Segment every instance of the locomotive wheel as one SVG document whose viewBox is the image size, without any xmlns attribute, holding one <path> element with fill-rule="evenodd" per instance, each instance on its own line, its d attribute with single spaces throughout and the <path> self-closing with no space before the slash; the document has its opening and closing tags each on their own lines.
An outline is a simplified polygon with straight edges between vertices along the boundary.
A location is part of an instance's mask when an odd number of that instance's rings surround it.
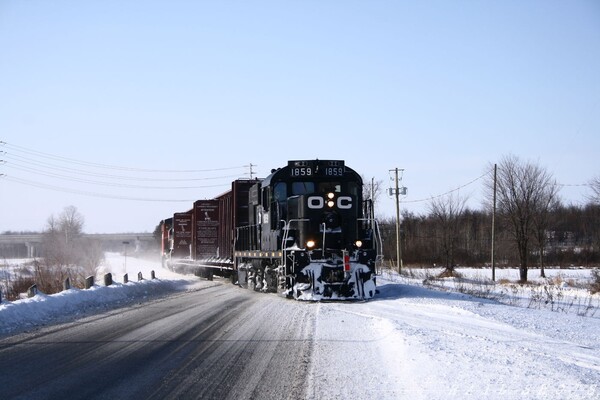
<svg viewBox="0 0 600 400">
<path fill-rule="evenodd" d="M 253 272 L 253 274 L 249 274 L 247 280 L 247 287 L 249 290 L 256 291 L 256 276 Z"/>
<path fill-rule="evenodd" d="M 263 289 L 264 285 L 263 281 L 264 279 L 264 269 L 261 267 L 257 269 L 255 274 L 253 278 L 254 282 L 254 290 L 256 291 L 260 291 Z"/>
<path fill-rule="evenodd" d="M 287 277 L 283 277 L 284 281 L 284 287 L 282 290 L 283 293 L 285 293 L 287 298 L 294 298 L 294 288 L 295 280 L 293 276 L 289 276 Z"/>
</svg>

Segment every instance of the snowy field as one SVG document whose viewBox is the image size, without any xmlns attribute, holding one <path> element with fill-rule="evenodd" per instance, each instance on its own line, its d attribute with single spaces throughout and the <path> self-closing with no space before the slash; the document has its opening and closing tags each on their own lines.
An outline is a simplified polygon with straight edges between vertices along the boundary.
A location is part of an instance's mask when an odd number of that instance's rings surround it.
<svg viewBox="0 0 600 400">
<path fill-rule="evenodd" d="M 517 268 L 496 269 L 495 281 L 492 281 L 491 269 L 457 268 L 456 272 L 459 278 L 437 278 L 443 272 L 442 268 L 419 269 L 405 268 L 401 276 L 396 271 L 382 270 L 380 275 L 388 281 L 404 283 L 410 285 L 421 285 L 439 290 L 463 293 L 480 298 L 492 299 L 507 305 L 571 313 L 583 316 L 595 316 L 600 317 L 600 295 L 591 295 L 589 288 L 593 278 L 592 269 L 578 268 L 563 269 L 555 268 L 545 268 L 545 278 L 541 277 L 540 269 L 530 268 L 528 272 L 528 285 L 519 284 L 519 272 Z"/>
<path fill-rule="evenodd" d="M 580 287 L 590 275 L 590 270 L 548 270 L 547 280 L 536 278 L 538 285 L 523 287 L 514 283 L 518 278 L 515 270 L 497 270 L 497 281 L 507 279 L 504 284 L 492 284 L 483 270 L 461 270 L 464 280 L 434 278 L 438 271 L 414 270 L 402 276 L 388 270 L 378 277 L 379 294 L 372 300 L 364 302 L 325 302 L 306 305 L 315 309 L 316 325 L 307 394 L 307 399 L 396 399 L 400 398 L 421 399 L 600 399 L 600 326 L 599 297 Z M 227 284 L 223 281 L 210 282 L 191 276 L 182 276 L 161 268 L 160 264 L 128 257 L 126 261 L 118 254 L 110 254 L 100 273 L 113 272 L 115 281 L 122 282 L 122 276 L 126 271 L 132 280 L 140 272 L 148 278 L 151 270 L 156 271 L 157 279 L 115 284 L 109 287 L 96 286 L 89 290 L 72 290 L 49 296 L 41 294 L 29 299 L 0 303 L 0 336 L 13 334 L 17 332 L 132 303 L 140 303 L 166 293 L 202 286 Z M 546 291 L 554 293 L 554 303 L 543 297 Z M 534 280 L 537 271 L 531 270 L 530 277 Z"/>
</svg>

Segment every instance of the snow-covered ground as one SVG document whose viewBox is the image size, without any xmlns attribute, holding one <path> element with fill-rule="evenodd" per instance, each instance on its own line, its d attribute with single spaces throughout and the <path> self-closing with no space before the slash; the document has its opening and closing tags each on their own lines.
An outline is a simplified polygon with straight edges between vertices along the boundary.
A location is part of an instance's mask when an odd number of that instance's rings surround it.
<svg viewBox="0 0 600 400">
<path fill-rule="evenodd" d="M 492 281 L 491 269 L 457 268 L 456 273 L 461 278 L 437 278 L 442 272 L 443 268 L 429 268 L 427 269 L 405 269 L 401 277 L 394 271 L 382 270 L 381 275 L 387 280 L 404 283 L 411 285 L 424 285 L 435 289 L 469 294 L 481 298 L 492 299 L 504 304 L 535 309 L 544 309 L 585 316 L 595 316 L 600 317 L 600 295 L 591 295 L 590 290 L 590 284 L 594 279 L 592 269 L 582 268 L 572 268 L 568 269 L 550 268 L 545 268 L 545 277 L 541 276 L 540 269 L 530 267 L 528 277 L 528 285 L 519 284 L 519 272 L 517 268 L 496 269 L 496 281 Z"/>
<path fill-rule="evenodd" d="M 138 302 L 170 292 L 214 285 L 215 283 L 200 279 L 192 275 L 184 276 L 162 268 L 160 262 L 132 257 L 125 257 L 117 253 L 108 253 L 96 277 L 96 284 L 88 290 L 72 289 L 51 295 L 39 294 L 31 298 L 26 298 L 12 302 L 8 302 L 4 299 L 0 306 L 0 335 L 48 324 L 74 319 L 102 309 L 110 309 L 123 306 L 133 302 Z M 113 286 L 102 286 L 102 277 L 107 273 L 111 273 L 113 277 Z M 31 260 L 11 260 L 10 265 L 17 265 Z M 128 276 L 128 284 L 123 284 L 125 272 Z M 155 272 L 155 280 L 150 279 L 152 270 Z M 143 280 L 138 281 L 138 275 L 141 271 Z"/>
<path fill-rule="evenodd" d="M 551 281 L 539 280 L 540 287 L 553 285 L 564 292 L 560 302 L 551 305 L 543 300 L 533 302 L 526 297 L 536 293 L 510 282 L 493 285 L 488 282 L 474 284 L 489 298 L 483 299 L 472 294 L 478 290 L 465 290 L 466 284 L 453 279 L 433 279 L 431 270 L 401 276 L 389 271 L 378 277 L 379 294 L 373 299 L 363 302 L 315 302 L 316 326 L 307 398 L 354 399 L 370 398 L 385 399 L 409 398 L 414 399 L 600 399 L 600 311 L 557 305 L 570 303 L 563 299 L 579 297 L 598 305 L 598 295 L 592 296 L 578 285 L 590 271 L 548 270 Z M 0 304 L 0 335 L 69 318 L 92 309 L 117 307 L 170 291 L 184 290 L 196 286 L 220 284 L 163 270 L 159 264 L 128 257 L 126 264 L 119 255 L 111 254 L 102 272 L 113 272 L 116 281 L 121 281 L 126 270 L 131 278 L 141 271 L 146 278 L 154 269 L 158 279 L 115 284 L 109 287 L 96 286 L 90 290 L 71 290 L 51 296 L 38 295 L 33 298 Z M 508 270 L 498 270 L 498 280 L 505 278 L 502 274 L 515 273 Z"/>
<path fill-rule="evenodd" d="M 552 311 L 511 306 L 458 293 L 435 291 L 422 287 L 382 280 L 378 297 L 366 303 L 320 303 L 317 329 L 313 371 L 321 371 L 312 380 L 314 393 L 328 393 L 331 398 L 426 399 L 600 399 L 600 319 Z M 362 377 L 352 386 L 334 386 L 349 377 Z"/>
</svg>

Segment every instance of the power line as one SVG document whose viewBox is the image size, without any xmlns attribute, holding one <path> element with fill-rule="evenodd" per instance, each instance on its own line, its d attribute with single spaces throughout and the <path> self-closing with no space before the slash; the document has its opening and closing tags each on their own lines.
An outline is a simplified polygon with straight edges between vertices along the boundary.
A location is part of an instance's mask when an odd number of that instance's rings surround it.
<svg viewBox="0 0 600 400">
<path fill-rule="evenodd" d="M 134 201 L 155 202 L 193 202 L 198 199 L 162 199 L 142 197 L 121 196 L 78 190 L 55 186 L 8 176 L 4 176 L 3 179 L 13 182 L 29 186 L 50 190 L 68 193 L 83 195 L 94 197 Z"/>
<path fill-rule="evenodd" d="M 0 145 L 2 145 L 19 152 L 35 156 L 53 160 L 82 166 L 86 166 L 107 169 L 129 171 L 152 173 L 199 173 L 238 169 L 248 167 L 246 166 L 235 166 L 219 168 L 202 169 L 188 170 L 150 169 L 131 167 L 121 166 L 91 162 L 60 156 L 31 149 L 22 146 L 16 145 L 2 141 L 0 141 Z"/>
<path fill-rule="evenodd" d="M 482 173 L 482 175 L 460 186 L 441 194 L 420 199 L 416 200 L 400 200 L 401 203 L 417 203 L 421 202 L 430 201 L 447 195 L 460 190 L 480 180 L 486 176 L 490 171 Z M 589 183 L 571 184 L 554 183 L 555 186 L 568 187 L 592 187 L 593 185 Z"/>
<path fill-rule="evenodd" d="M 5 163 L 5 166 L 14 169 L 25 172 L 28 172 L 64 180 L 108 186 L 154 189 L 186 189 L 208 187 L 206 186 L 148 186 L 119 183 L 114 183 L 103 181 L 93 180 L 87 179 L 72 175 L 66 175 L 30 167 L 19 162 L 13 162 Z M 82 173 L 83 176 L 104 177 L 124 179 L 147 182 L 148 181 L 171 182 L 194 181 L 203 181 L 223 179 L 229 179 L 237 177 L 239 175 L 232 175 L 200 178 L 182 179 L 164 179 L 148 178 L 126 177 L 116 177 L 108 175 Z M 59 171 L 63 171 L 62 169 L 58 169 Z"/>
<path fill-rule="evenodd" d="M 24 166 L 16 165 L 12 163 L 9 163 L 5 165 L 10 168 L 25 172 L 31 172 L 40 175 L 74 182 L 90 184 L 102 186 L 106 186 L 126 188 L 141 189 L 170 190 L 181 190 L 205 188 L 215 187 L 219 187 L 224 185 L 211 185 L 189 186 L 153 186 L 129 184 L 108 182 L 86 179 L 65 175 L 50 173 L 37 169 Z M 208 180 L 228 178 L 234 178 L 238 175 L 231 175 L 225 177 L 203 178 L 203 180 Z"/>
<path fill-rule="evenodd" d="M 102 193 L 92 189 L 87 191 L 84 185 L 90 185 L 95 188 L 104 187 L 115 187 L 134 190 L 170 190 L 182 190 L 212 188 L 226 188 L 231 186 L 231 180 L 243 175 L 243 170 L 248 166 L 235 166 L 231 167 L 189 170 L 165 170 L 123 167 L 112 165 L 83 161 L 64 157 L 38 151 L 0 141 L 0 145 L 9 151 L 0 151 L 3 166 L 11 169 L 18 173 L 17 175 L 1 173 L 0 177 L 8 181 L 37 188 L 94 197 L 139 201 L 170 202 L 193 202 L 195 199 L 161 199 L 154 196 L 141 196 L 136 193 L 120 195 Z M 240 174 L 211 176 L 214 172 L 240 169 Z M 78 186 L 74 188 L 55 185 L 54 180 L 68 181 Z M 217 183 L 201 185 L 195 184 L 176 184 L 180 182 L 206 182 L 213 181 Z M 146 182 L 162 182 L 166 184 L 151 185 L 144 184 Z M 121 171 L 126 174 L 109 173 L 112 171 Z M 181 174 L 193 174 L 197 176 L 186 177 Z M 167 172 L 170 176 L 159 176 Z M 172 173 L 179 173 L 179 176 L 173 176 Z M 220 179 L 224 183 L 218 183 Z"/>
<path fill-rule="evenodd" d="M 557 183 L 553 184 L 556 186 L 569 187 L 593 187 L 593 184 L 589 183 L 575 184 L 566 184 Z"/>
<path fill-rule="evenodd" d="M 128 176 L 108 174 L 86 171 L 79 169 L 58 166 L 42 162 L 26 157 L 5 154 L 5 158 L 12 160 L 11 164 L 15 164 L 23 167 L 25 163 L 52 170 L 87 176 L 123 180 L 165 182 L 201 181 L 206 180 L 226 178 L 238 175 L 233 175 L 213 177 L 191 178 L 175 178 L 171 177 L 167 178 L 154 178 L 135 176 Z"/>
<path fill-rule="evenodd" d="M 403 203 L 415 203 L 429 201 L 445 196 L 456 191 L 458 191 L 472 184 L 485 177 L 489 172 L 489 171 L 476 178 L 471 181 L 456 188 L 441 194 L 434 196 L 417 200 L 400 201 Z"/>
</svg>

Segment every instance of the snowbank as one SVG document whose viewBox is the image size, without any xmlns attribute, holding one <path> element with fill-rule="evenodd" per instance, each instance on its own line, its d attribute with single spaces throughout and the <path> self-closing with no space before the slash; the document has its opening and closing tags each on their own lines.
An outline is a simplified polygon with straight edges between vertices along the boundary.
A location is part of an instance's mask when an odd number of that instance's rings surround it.
<svg viewBox="0 0 600 400">
<path fill-rule="evenodd" d="M 131 257 L 124 257 L 117 253 L 109 253 L 99 270 L 96 282 L 102 282 L 101 277 L 108 272 L 113 274 L 113 284 L 109 286 L 96 284 L 88 290 L 72 289 L 51 295 L 40 293 L 31 298 L 26 298 L 12 302 L 3 301 L 0 305 L 0 334 L 6 334 L 21 331 L 48 324 L 74 320 L 80 317 L 105 310 L 123 307 L 180 290 L 191 290 L 216 284 L 190 275 L 180 275 L 163 268 L 160 263 Z M 116 282 L 121 281 L 126 272 L 130 278 L 127 284 Z M 144 279 L 137 282 L 138 272 L 141 272 Z M 150 279 L 151 271 L 155 272 L 156 279 Z"/>
</svg>

